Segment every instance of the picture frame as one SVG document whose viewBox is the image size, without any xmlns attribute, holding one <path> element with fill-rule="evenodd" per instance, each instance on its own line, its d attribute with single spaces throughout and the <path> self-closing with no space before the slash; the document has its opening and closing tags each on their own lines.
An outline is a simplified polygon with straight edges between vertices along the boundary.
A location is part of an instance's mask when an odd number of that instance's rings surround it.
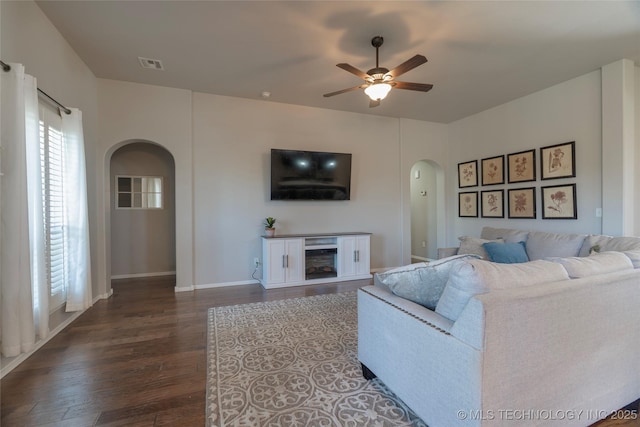
<svg viewBox="0 0 640 427">
<path fill-rule="evenodd" d="M 532 182 L 536 180 L 536 160 L 535 149 L 532 149 L 507 155 L 507 169 L 508 183 Z"/>
<path fill-rule="evenodd" d="M 540 148 L 541 179 L 543 180 L 576 177 L 575 158 L 575 141 L 543 147 Z"/>
<path fill-rule="evenodd" d="M 569 184 L 541 187 L 542 213 L 542 219 L 577 219 L 576 183 Z"/>
<path fill-rule="evenodd" d="M 459 188 L 473 187 L 478 185 L 478 163 L 477 159 L 472 161 L 464 162 L 458 164 L 458 170 Z"/>
<path fill-rule="evenodd" d="M 482 186 L 504 184 L 504 155 L 503 155 L 482 159 L 481 163 L 482 169 Z"/>
<path fill-rule="evenodd" d="M 536 187 L 523 188 L 509 189 L 507 194 L 508 204 L 508 218 L 513 219 L 536 219 L 537 215 L 536 206 Z"/>
<path fill-rule="evenodd" d="M 486 191 L 481 191 L 481 217 L 486 218 L 504 218 L 504 190 L 490 190 Z"/>
<path fill-rule="evenodd" d="M 459 217 L 478 217 L 478 191 L 472 192 L 459 192 Z"/>
</svg>

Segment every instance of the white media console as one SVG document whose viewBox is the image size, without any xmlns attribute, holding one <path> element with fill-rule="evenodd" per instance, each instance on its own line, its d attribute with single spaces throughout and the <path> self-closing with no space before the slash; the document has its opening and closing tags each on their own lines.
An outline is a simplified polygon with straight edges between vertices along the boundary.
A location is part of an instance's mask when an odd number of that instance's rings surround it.
<svg viewBox="0 0 640 427">
<path fill-rule="evenodd" d="M 353 232 L 349 233 L 299 235 L 280 235 L 271 237 L 263 236 L 262 240 L 263 266 L 261 283 L 265 289 L 372 278 L 370 271 L 370 233 Z"/>
</svg>

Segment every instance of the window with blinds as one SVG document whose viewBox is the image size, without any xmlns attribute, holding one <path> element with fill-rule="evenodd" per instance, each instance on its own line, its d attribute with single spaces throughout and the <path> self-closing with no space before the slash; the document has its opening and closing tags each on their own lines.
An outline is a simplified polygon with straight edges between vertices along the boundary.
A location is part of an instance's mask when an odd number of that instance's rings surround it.
<svg viewBox="0 0 640 427">
<path fill-rule="evenodd" d="M 47 277 L 50 288 L 50 311 L 54 311 L 64 304 L 66 297 L 66 291 L 67 275 L 65 259 L 66 240 L 66 228 L 65 224 L 63 175 L 65 168 L 62 147 L 61 119 L 59 114 L 41 105 L 40 110 L 40 151 L 42 178 L 43 210 L 45 226 L 45 241 Z"/>
</svg>

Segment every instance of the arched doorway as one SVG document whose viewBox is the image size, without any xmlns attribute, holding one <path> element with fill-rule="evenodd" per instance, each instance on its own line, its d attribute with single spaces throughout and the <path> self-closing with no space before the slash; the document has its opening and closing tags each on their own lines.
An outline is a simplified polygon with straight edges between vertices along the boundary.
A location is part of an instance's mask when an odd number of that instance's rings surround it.
<svg viewBox="0 0 640 427">
<path fill-rule="evenodd" d="M 420 160 L 413 165 L 410 172 L 410 184 L 411 234 L 411 263 L 419 262 L 437 258 L 438 243 L 442 233 L 439 229 L 439 221 L 444 205 L 438 205 L 443 194 L 442 170 L 438 165 L 428 160 Z"/>
<path fill-rule="evenodd" d="M 175 165 L 173 157 L 165 148 L 147 141 L 130 141 L 113 151 L 109 163 L 110 201 L 110 239 L 111 279 L 117 279 L 171 275 L 176 273 L 175 192 Z"/>
</svg>

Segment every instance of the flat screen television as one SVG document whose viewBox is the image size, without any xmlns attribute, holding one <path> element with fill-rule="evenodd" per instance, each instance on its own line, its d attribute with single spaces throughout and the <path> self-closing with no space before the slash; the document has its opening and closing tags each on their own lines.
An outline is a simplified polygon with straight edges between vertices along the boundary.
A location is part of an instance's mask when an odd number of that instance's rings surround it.
<svg viewBox="0 0 640 427">
<path fill-rule="evenodd" d="M 271 149 L 271 200 L 350 200 L 351 162 L 351 154 L 277 149 Z"/>
</svg>

